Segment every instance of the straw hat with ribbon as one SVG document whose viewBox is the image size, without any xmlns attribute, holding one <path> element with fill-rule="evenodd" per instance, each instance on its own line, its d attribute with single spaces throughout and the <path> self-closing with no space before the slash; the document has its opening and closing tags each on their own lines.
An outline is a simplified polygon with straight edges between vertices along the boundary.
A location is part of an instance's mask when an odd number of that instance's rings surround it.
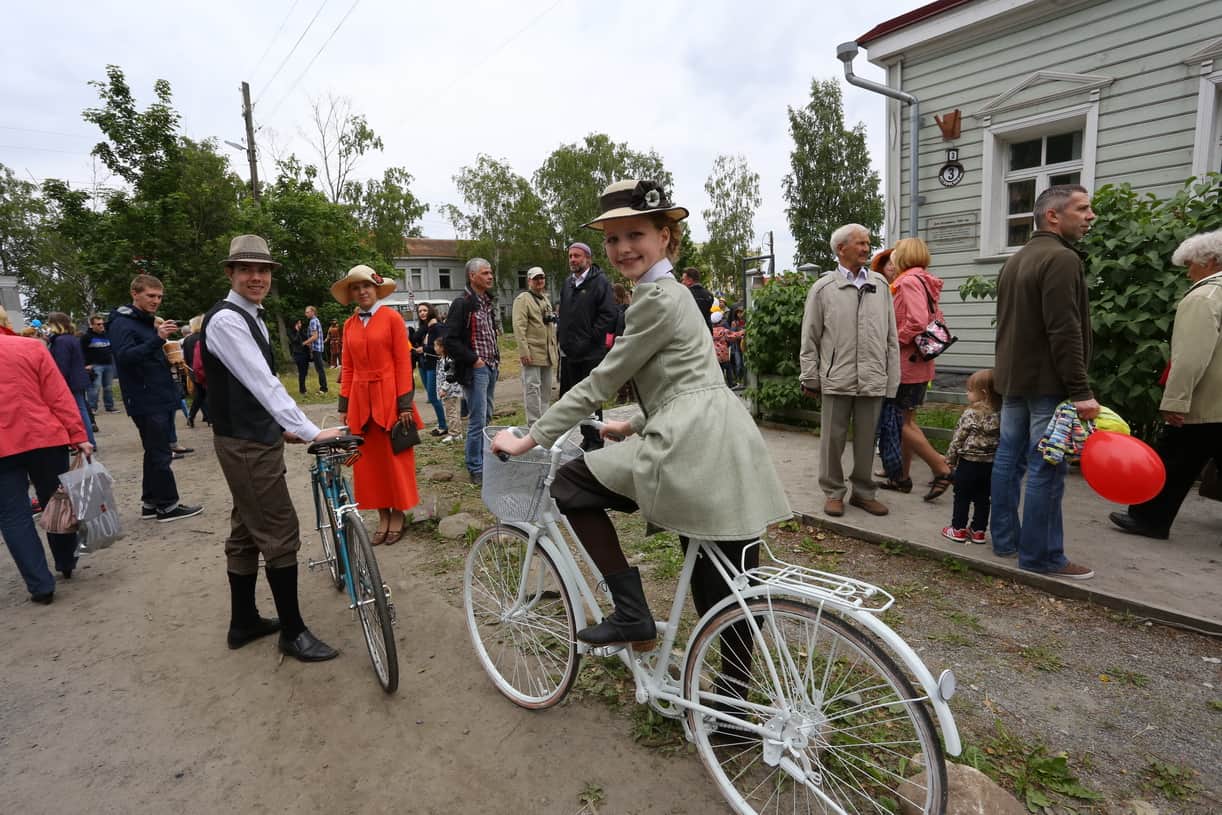
<svg viewBox="0 0 1222 815">
<path fill-rule="evenodd" d="M 373 269 L 365 265 L 358 265 L 351 268 L 345 277 L 333 284 L 330 289 L 334 299 L 343 305 L 349 305 L 352 301 L 352 297 L 349 287 L 352 283 L 367 282 L 372 284 L 376 287 L 377 299 L 383 299 L 394 291 L 396 287 L 396 283 L 383 277 Z"/>
<path fill-rule="evenodd" d="M 616 219 L 661 213 L 665 213 L 672 221 L 680 221 L 688 217 L 689 211 L 684 207 L 673 205 L 659 183 L 650 179 L 632 179 L 613 183 L 605 188 L 600 197 L 600 207 L 603 213 L 583 226 L 601 231 L 603 222 Z"/>
</svg>

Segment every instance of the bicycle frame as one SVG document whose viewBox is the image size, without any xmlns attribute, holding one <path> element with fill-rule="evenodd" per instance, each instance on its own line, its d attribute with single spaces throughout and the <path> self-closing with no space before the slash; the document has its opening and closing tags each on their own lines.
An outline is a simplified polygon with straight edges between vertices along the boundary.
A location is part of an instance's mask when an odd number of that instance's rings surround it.
<svg viewBox="0 0 1222 815">
<path fill-rule="evenodd" d="M 876 615 L 894 602 L 886 592 L 851 578 L 827 575 L 843 581 L 839 586 L 866 594 L 881 593 L 888 601 L 877 608 L 867 608 L 849 592 L 803 585 L 767 569 L 746 570 L 744 561 L 735 565 L 719 547 L 701 539 L 688 547 L 668 619 L 657 623 L 662 642 L 653 652 L 636 654 L 627 648 L 607 648 L 576 641 L 577 653 L 604 656 L 617 655 L 633 673 L 637 703 L 662 702 L 684 710 L 689 709 L 767 738 L 771 735 L 765 725 L 756 725 L 719 710 L 684 699 L 683 689 L 669 674 L 680 621 L 698 554 L 704 552 L 728 586 L 731 594 L 708 610 L 699 620 L 694 631 L 735 602 L 741 607 L 757 641 L 764 639 L 759 624 L 747 605 L 750 599 L 792 598 L 812 605 L 820 612 L 842 615 L 872 633 L 916 680 L 923 697 L 904 701 L 928 702 L 936 714 L 947 754 L 960 755 L 960 738 L 948 702 L 955 690 L 954 674 L 947 670 L 936 680 L 915 651 Z M 529 537 L 515 604 L 525 606 L 532 598 L 527 585 L 535 547 L 542 547 L 552 559 L 570 596 L 582 600 L 573 604 L 575 631 L 585 627 L 587 612 L 596 624 L 604 617 L 597 596 L 584 577 L 568 543 L 578 538 L 551 498 L 549 489 L 558 467 L 561 446 L 581 425 L 558 439 L 552 450 L 552 463 L 543 485 L 548 500 L 540 518 L 543 524 L 507 523 Z M 798 673 L 793 663 L 780 670 L 765 648 L 767 675 L 779 699 L 790 697 L 781 676 Z M 592 575 L 602 584 L 603 575 L 578 541 L 575 547 Z M 712 695 L 712 700 L 736 704 L 740 708 L 756 707 L 742 700 Z M 760 617 L 764 625 L 775 625 L 771 615 Z M 768 549 L 762 540 L 751 544 Z M 610 600 L 609 590 L 603 590 L 604 598 Z M 800 777 L 801 770 L 795 767 L 791 771 Z"/>
<path fill-rule="evenodd" d="M 316 529 L 321 530 L 334 517 L 337 527 L 331 530 L 336 544 L 333 556 L 338 559 L 343 569 L 343 575 L 349 599 L 349 610 L 357 610 L 358 602 L 348 556 L 348 549 L 342 522 L 349 512 L 358 513 L 357 504 L 351 500 L 350 493 L 330 454 L 316 454 L 314 463 L 311 467 L 311 476 L 315 485 L 321 485 L 324 498 L 334 510 L 329 515 L 319 501 L 319 490 L 313 490 L 316 514 Z M 309 567 L 328 565 L 328 561 L 309 561 Z"/>
</svg>

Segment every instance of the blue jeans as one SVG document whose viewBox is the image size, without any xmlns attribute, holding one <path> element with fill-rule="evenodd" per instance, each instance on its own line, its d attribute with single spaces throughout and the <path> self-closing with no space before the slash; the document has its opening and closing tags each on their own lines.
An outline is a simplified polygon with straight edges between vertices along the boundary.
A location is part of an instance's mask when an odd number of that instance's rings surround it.
<svg viewBox="0 0 1222 815">
<path fill-rule="evenodd" d="M 100 389 L 106 411 L 111 411 L 115 410 L 114 398 L 112 388 L 115 375 L 115 366 L 111 364 L 94 364 L 93 369 L 93 376 L 87 389 L 86 394 L 87 404 L 96 414 L 98 407 Z"/>
<path fill-rule="evenodd" d="M 178 505 L 179 499 L 175 478 L 171 468 L 171 432 L 173 428 L 174 412 L 131 417 L 139 432 L 144 454 L 143 458 L 142 507 L 170 511 Z"/>
<path fill-rule="evenodd" d="M 74 392 L 74 397 L 84 425 L 89 443 L 96 448 L 96 444 L 94 434 L 92 428 L 92 421 L 89 409 L 86 402 L 86 397 L 84 392 Z"/>
<path fill-rule="evenodd" d="M 482 474 L 483 462 L 484 428 L 491 423 L 495 386 L 498 375 L 498 368 L 488 365 L 472 369 L 472 386 L 463 388 L 468 407 L 468 425 L 465 443 L 465 461 L 468 471 L 473 475 Z"/>
<path fill-rule="evenodd" d="M 1068 465 L 1064 462 L 1056 466 L 1048 464 L 1036 450 L 1036 445 L 1044 434 L 1062 397 L 1042 396 L 1033 398 L 1005 397 L 1000 418 L 1001 429 L 1000 442 L 995 457 L 991 481 L 992 512 L 990 522 L 993 551 L 1000 556 L 1017 552 L 1020 568 L 1036 572 L 1049 572 L 1063 567 L 1068 561 L 1063 552 L 1062 502 Z M 1021 525 L 1018 515 L 1021 495 L 1023 515 Z M 1023 491 L 1024 472 L 1026 484 Z"/>
<path fill-rule="evenodd" d="M 420 373 L 427 397 L 436 414 L 438 427 L 443 430 L 448 430 L 445 413 L 444 406 L 436 391 L 436 385 L 437 373 L 436 369 L 427 369 L 421 368 Z"/>
<path fill-rule="evenodd" d="M 69 468 L 69 457 L 66 447 L 50 447 L 31 450 L 0 458 L 0 531 L 30 594 L 44 594 L 54 591 L 55 581 L 48 567 L 45 552 L 32 516 L 28 493 L 29 486 L 32 481 L 38 498 L 44 507 L 59 485 L 58 475 Z M 62 571 L 71 570 L 75 565 L 76 534 L 47 534 L 57 568 Z"/>
</svg>

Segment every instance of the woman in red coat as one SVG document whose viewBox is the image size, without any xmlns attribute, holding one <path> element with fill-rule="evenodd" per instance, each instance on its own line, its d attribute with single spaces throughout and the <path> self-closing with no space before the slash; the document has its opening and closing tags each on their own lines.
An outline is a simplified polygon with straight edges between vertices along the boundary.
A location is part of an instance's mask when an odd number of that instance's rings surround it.
<svg viewBox="0 0 1222 815">
<path fill-rule="evenodd" d="M 358 265 L 330 288 L 333 295 L 342 305 L 356 304 L 359 310 L 345 322 L 343 331 L 344 367 L 339 404 L 340 419 L 365 440 L 360 456 L 354 465 L 355 497 L 360 509 L 378 509 L 379 523 L 372 544 L 395 543 L 404 535 L 405 511 L 418 504 L 414 452 L 411 448 L 395 455 L 391 443 L 391 429 L 400 421 L 422 428 L 423 422 L 413 403 L 413 376 L 410 345 L 404 321 L 393 309 L 381 307 L 380 300 L 394 291 L 395 282 L 384 279 L 368 266 Z"/>
</svg>

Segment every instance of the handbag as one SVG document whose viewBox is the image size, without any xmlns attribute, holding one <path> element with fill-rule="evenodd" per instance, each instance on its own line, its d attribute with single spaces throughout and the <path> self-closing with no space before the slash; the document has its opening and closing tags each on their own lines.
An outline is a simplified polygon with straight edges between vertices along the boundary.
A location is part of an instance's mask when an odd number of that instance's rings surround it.
<svg viewBox="0 0 1222 815">
<path fill-rule="evenodd" d="M 48 500 L 39 519 L 39 524 L 46 532 L 54 534 L 71 534 L 77 531 L 79 523 L 68 497 L 63 487 L 59 485 L 53 495 Z"/>
<path fill-rule="evenodd" d="M 407 421 L 399 420 L 392 427 L 390 431 L 390 437 L 393 454 L 399 454 L 419 444 L 421 440 L 418 429 L 414 421 Z M 414 395 L 414 389 L 408 392 L 409 405 Z"/>
<path fill-rule="evenodd" d="M 915 362 L 919 359 L 925 361 L 932 360 L 943 353 L 958 340 L 957 336 L 952 335 L 944 320 L 939 318 L 939 313 L 925 280 L 920 281 L 926 293 L 931 318 L 925 329 L 913 339 L 917 350 L 910 357 L 909 362 Z"/>
</svg>

